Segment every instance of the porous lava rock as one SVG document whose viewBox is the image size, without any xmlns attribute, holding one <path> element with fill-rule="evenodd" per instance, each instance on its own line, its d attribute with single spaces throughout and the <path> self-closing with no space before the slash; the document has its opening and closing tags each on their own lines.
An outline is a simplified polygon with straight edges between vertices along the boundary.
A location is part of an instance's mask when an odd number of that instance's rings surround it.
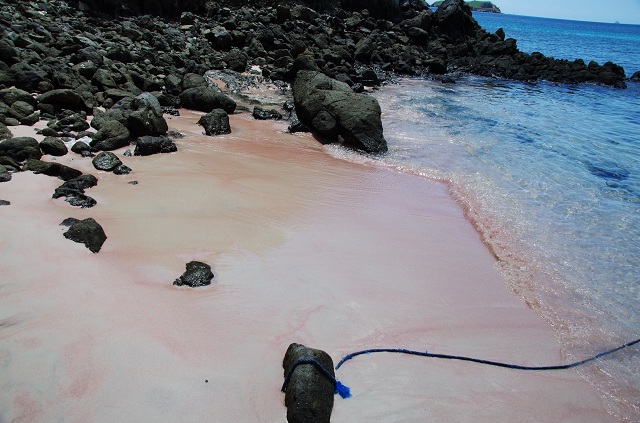
<svg viewBox="0 0 640 423">
<path fill-rule="evenodd" d="M 195 288 L 210 285 L 214 275 L 212 271 L 211 266 L 205 263 L 197 261 L 192 261 L 186 264 L 186 271 L 177 279 L 172 284 L 176 286 L 181 286 L 186 285 Z"/>
<path fill-rule="evenodd" d="M 92 218 L 88 218 L 83 220 L 72 223 L 68 230 L 64 233 L 64 237 L 75 242 L 84 244 L 91 252 L 95 253 L 99 252 L 107 237 L 102 227 Z"/>
</svg>

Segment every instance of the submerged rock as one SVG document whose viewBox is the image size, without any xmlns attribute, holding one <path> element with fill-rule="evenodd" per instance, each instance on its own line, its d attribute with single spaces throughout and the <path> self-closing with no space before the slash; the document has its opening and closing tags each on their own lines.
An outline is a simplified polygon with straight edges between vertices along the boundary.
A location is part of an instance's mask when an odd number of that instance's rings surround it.
<svg viewBox="0 0 640 423">
<path fill-rule="evenodd" d="M 62 234 L 68 239 L 78 243 L 83 243 L 92 253 L 98 253 L 100 250 L 107 237 L 102 227 L 92 218 L 88 218 L 71 224 L 68 231 Z"/>
<path fill-rule="evenodd" d="M 293 372 L 286 387 L 285 402 L 287 409 L 287 422 L 292 423 L 329 423 L 334 402 L 334 393 L 335 387 L 333 381 L 326 377 L 314 364 L 303 364 L 297 366 Z M 284 375 L 286 379 L 292 367 L 299 359 L 313 359 L 320 363 L 331 375 L 335 377 L 333 362 L 330 356 L 324 351 L 307 347 L 300 344 L 292 343 L 288 348 L 283 361 Z"/>
<path fill-rule="evenodd" d="M 214 277 L 211 268 L 208 264 L 196 261 L 192 261 L 186 264 L 186 272 L 173 282 L 173 285 L 178 286 L 186 285 L 192 287 L 200 287 L 210 285 L 211 281 Z"/>
<path fill-rule="evenodd" d="M 209 87 L 196 87 L 187 89 L 180 94 L 180 100 L 183 107 L 194 110 L 201 111 L 208 113 L 215 109 L 222 109 L 228 113 L 232 113 L 236 110 L 236 105 L 235 101 L 221 93 Z"/>
</svg>

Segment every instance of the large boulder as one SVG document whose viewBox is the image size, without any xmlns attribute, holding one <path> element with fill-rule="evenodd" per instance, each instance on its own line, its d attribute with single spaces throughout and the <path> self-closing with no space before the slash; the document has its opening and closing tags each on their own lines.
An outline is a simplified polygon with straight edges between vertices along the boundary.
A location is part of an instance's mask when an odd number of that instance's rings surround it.
<svg viewBox="0 0 640 423">
<path fill-rule="evenodd" d="M 472 16 L 471 8 L 465 4 L 464 0 L 445 0 L 438 8 L 434 16 L 433 24 L 438 30 L 442 34 L 447 36 L 454 41 L 461 41 L 468 37 L 475 37 L 477 32 L 480 28 Z"/>
<path fill-rule="evenodd" d="M 135 97 L 131 97 L 123 98 L 114 105 L 111 110 L 121 110 L 126 119 L 126 126 L 132 136 L 135 137 L 148 135 L 157 136 L 166 134 L 168 127 L 162 113 L 162 108 L 157 98 L 149 93 L 143 93 Z"/>
<path fill-rule="evenodd" d="M 52 90 L 40 95 L 37 100 L 43 104 L 50 104 L 54 106 L 55 110 L 60 110 L 65 109 L 77 111 L 92 111 L 87 106 L 83 97 L 71 89 L 55 89 L 57 90 Z"/>
<path fill-rule="evenodd" d="M 43 153 L 54 156 L 63 156 L 68 153 L 68 149 L 64 142 L 60 138 L 52 137 L 46 137 L 40 144 L 40 148 Z"/>
<path fill-rule="evenodd" d="M 31 171 L 36 174 L 44 174 L 44 175 L 56 177 L 65 181 L 78 177 L 83 174 L 81 171 L 55 162 L 47 162 L 36 159 L 29 159 L 23 167 L 23 171 Z"/>
<path fill-rule="evenodd" d="M 305 364 L 297 365 L 292 372 L 292 368 L 298 360 L 312 359 L 321 364 L 331 375 L 335 377 L 333 362 L 330 356 L 324 351 L 307 347 L 300 344 L 292 343 L 287 350 L 283 361 L 284 377 L 290 376 L 285 393 L 285 404 L 287 408 L 287 422 L 292 423 L 329 423 L 334 401 L 335 384 L 313 364 Z"/>
<path fill-rule="evenodd" d="M 112 120 L 103 122 L 90 144 L 95 149 L 107 151 L 113 150 L 127 146 L 131 135 L 128 129 L 121 123 L 115 120 Z"/>
<path fill-rule="evenodd" d="M 331 140 L 337 141 L 348 147 L 370 153 L 382 153 L 388 150 L 386 140 L 384 139 L 381 118 L 381 109 L 376 99 L 365 94 L 357 94 L 346 84 L 330 78 L 320 72 L 308 71 L 300 71 L 292 88 L 297 115 L 301 122 L 319 134 Z"/>
<path fill-rule="evenodd" d="M 181 105 L 185 108 L 204 112 L 208 113 L 215 109 L 222 109 L 228 113 L 232 113 L 236 110 L 236 105 L 235 101 L 223 94 L 209 87 L 195 88 L 195 87 L 184 90 L 180 95 Z"/>
<path fill-rule="evenodd" d="M 224 110 L 220 109 L 214 109 L 209 113 L 203 116 L 199 119 L 197 123 L 202 126 L 205 130 L 206 135 L 212 136 L 219 135 L 227 134 L 231 133 L 231 131 L 228 114 Z"/>
<path fill-rule="evenodd" d="M 165 136 L 155 136 L 157 137 L 146 135 L 148 136 L 139 137 L 136 142 L 136 146 L 134 152 L 134 156 L 146 156 L 161 153 L 168 153 L 177 151 L 177 148 L 173 140 Z"/>
<path fill-rule="evenodd" d="M 39 143 L 34 138 L 28 137 L 13 137 L 0 142 L 0 156 L 8 156 L 19 162 L 22 162 L 28 159 L 39 159 L 42 157 L 42 153 L 39 147 Z"/>
<path fill-rule="evenodd" d="M 75 220 L 63 235 L 68 239 L 78 243 L 83 243 L 92 253 L 98 253 L 107 238 L 103 228 L 92 218 L 88 218 L 81 221 Z"/>
</svg>

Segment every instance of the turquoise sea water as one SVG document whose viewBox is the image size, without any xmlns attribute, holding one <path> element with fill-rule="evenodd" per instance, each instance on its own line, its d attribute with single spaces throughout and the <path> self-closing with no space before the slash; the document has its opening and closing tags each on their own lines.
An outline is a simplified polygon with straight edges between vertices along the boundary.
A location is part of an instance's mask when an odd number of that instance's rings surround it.
<svg viewBox="0 0 640 423">
<path fill-rule="evenodd" d="M 498 260 L 514 291 L 554 326 L 569 362 L 640 337 L 640 84 L 631 82 L 625 91 L 592 85 L 567 85 L 542 82 L 534 84 L 464 75 L 454 85 L 413 78 L 376 93 L 382 107 L 385 133 L 391 151 L 381 164 L 446 181 Z M 640 68 L 640 26 L 577 22 L 492 14 L 475 14 L 476 19 L 491 33 L 501 26 L 509 37 L 515 37 L 522 51 L 538 51 L 558 58 L 612 61 L 623 65 L 629 75 Z M 640 422 L 640 349 L 635 348 L 580 371 L 599 389 L 609 410 L 623 421 Z"/>
</svg>

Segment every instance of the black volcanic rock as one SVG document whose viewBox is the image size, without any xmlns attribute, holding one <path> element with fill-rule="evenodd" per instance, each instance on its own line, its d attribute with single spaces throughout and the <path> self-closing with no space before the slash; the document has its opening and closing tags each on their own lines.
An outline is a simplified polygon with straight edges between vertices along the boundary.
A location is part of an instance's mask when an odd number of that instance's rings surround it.
<svg viewBox="0 0 640 423">
<path fill-rule="evenodd" d="M 211 266 L 205 263 L 196 261 L 192 261 L 186 264 L 186 271 L 177 279 L 173 283 L 173 285 L 178 286 L 186 285 L 192 287 L 200 287 L 210 285 L 214 275 L 211 269 Z"/>
<path fill-rule="evenodd" d="M 36 174 L 44 174 L 44 175 L 56 177 L 65 181 L 78 177 L 83 174 L 81 171 L 55 162 L 47 162 L 36 159 L 29 159 L 23 167 L 23 171 L 31 171 Z"/>
<path fill-rule="evenodd" d="M 41 151 L 45 154 L 56 156 L 63 156 L 68 153 L 68 149 L 65 144 L 60 138 L 52 137 L 47 137 L 39 144 Z"/>
<path fill-rule="evenodd" d="M 28 159 L 39 159 L 42 157 L 42 153 L 39 147 L 39 143 L 34 138 L 28 137 L 13 137 L 0 142 L 0 156 L 8 156 L 19 162 L 22 162 Z"/>
<path fill-rule="evenodd" d="M 231 131 L 228 114 L 222 109 L 214 109 L 209 113 L 203 116 L 199 119 L 197 123 L 202 126 L 205 130 L 205 134 L 211 136 L 222 135 L 231 133 Z"/>
<path fill-rule="evenodd" d="M 380 107 L 376 99 L 368 95 L 355 93 L 347 84 L 334 80 L 319 72 L 301 71 L 298 75 L 293 87 L 295 106 L 297 115 L 301 122 L 327 138 L 337 141 L 348 147 L 371 153 L 381 153 L 387 151 L 387 145 L 383 135 Z"/>
<path fill-rule="evenodd" d="M 92 163 L 97 170 L 108 171 L 112 171 L 123 163 L 121 161 L 114 153 L 108 152 L 100 152 L 92 161 Z"/>
<path fill-rule="evenodd" d="M 208 87 L 196 87 L 192 88 L 188 88 L 179 95 L 183 107 L 194 110 L 202 111 L 208 113 L 215 109 L 222 109 L 228 113 L 232 113 L 236 110 L 236 105 L 235 101 L 223 94 Z"/>
<path fill-rule="evenodd" d="M 177 148 L 173 140 L 165 136 L 156 136 L 158 137 L 148 136 L 139 137 L 136 142 L 136 146 L 134 152 L 134 156 L 146 156 L 161 153 L 168 153 L 177 151 Z"/>
<path fill-rule="evenodd" d="M 72 223 L 68 230 L 62 235 L 68 239 L 78 243 L 83 243 L 92 253 L 98 253 L 100 250 L 107 237 L 102 227 L 92 218 L 88 218 L 83 220 Z"/>
</svg>

